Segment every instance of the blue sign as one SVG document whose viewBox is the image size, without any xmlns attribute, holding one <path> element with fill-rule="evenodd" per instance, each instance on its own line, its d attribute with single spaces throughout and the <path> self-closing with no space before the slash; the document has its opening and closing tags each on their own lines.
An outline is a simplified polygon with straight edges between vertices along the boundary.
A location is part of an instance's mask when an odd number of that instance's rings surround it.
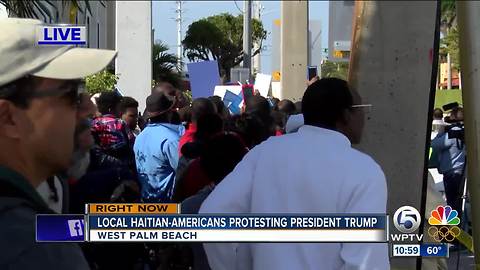
<svg viewBox="0 0 480 270">
<path fill-rule="evenodd" d="M 69 25 L 64 25 L 54 26 L 50 25 L 48 26 L 39 26 L 36 33 L 37 35 L 37 44 L 40 45 L 87 45 L 87 35 L 85 26 Z"/>
<path fill-rule="evenodd" d="M 228 90 L 226 90 L 223 100 L 223 101 L 225 105 L 230 111 L 233 114 L 240 114 L 240 105 L 243 99 L 241 95 L 237 95 L 232 92 Z"/>
<path fill-rule="evenodd" d="M 37 242 L 76 242 L 85 240 L 85 215 L 36 215 L 36 238 Z"/>
<path fill-rule="evenodd" d="M 220 84 L 220 77 L 219 72 L 218 65 L 217 61 L 202 61 L 204 62 L 189 63 L 187 64 L 192 96 L 194 99 L 204 97 L 209 97 L 213 95 L 215 87 Z"/>
</svg>

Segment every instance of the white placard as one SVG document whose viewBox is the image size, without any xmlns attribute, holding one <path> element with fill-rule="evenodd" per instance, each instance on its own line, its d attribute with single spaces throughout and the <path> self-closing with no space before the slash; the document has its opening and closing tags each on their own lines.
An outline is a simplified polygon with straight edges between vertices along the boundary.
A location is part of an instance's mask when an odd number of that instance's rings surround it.
<svg viewBox="0 0 480 270">
<path fill-rule="evenodd" d="M 279 82 L 273 82 L 271 83 L 272 87 L 272 96 L 276 98 L 280 99 L 284 98 L 282 97 L 281 88 L 281 83 Z"/>
<path fill-rule="evenodd" d="M 270 87 L 272 76 L 270 75 L 258 73 L 256 76 L 254 87 L 254 89 L 259 91 L 261 96 L 267 97 L 270 89 Z"/>
</svg>

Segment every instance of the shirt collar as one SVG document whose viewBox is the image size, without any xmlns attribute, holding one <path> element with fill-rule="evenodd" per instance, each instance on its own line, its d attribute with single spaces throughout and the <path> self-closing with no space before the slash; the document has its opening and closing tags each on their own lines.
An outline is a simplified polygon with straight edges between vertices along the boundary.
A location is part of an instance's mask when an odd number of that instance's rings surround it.
<svg viewBox="0 0 480 270">
<path fill-rule="evenodd" d="M 5 182 L 14 188 L 17 189 L 21 192 L 26 195 L 26 199 L 28 199 L 34 204 L 41 208 L 50 209 L 45 202 L 40 196 L 33 186 L 31 185 L 25 177 L 15 171 L 8 168 L 0 165 L 0 181 Z"/>
<path fill-rule="evenodd" d="M 322 138 L 328 138 L 326 139 L 333 141 L 331 142 L 338 145 L 342 145 L 346 146 L 351 147 L 351 143 L 349 139 L 343 134 L 337 131 L 318 127 L 309 125 L 303 125 L 303 126 L 299 128 L 298 132 L 300 133 L 307 134 L 313 134 L 316 136 L 322 136 Z"/>
</svg>

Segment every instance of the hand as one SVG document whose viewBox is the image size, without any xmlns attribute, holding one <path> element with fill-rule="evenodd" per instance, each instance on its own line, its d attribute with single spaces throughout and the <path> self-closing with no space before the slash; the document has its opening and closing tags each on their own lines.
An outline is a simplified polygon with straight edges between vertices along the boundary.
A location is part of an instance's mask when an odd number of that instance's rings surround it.
<svg viewBox="0 0 480 270">
<path fill-rule="evenodd" d="M 319 76 L 317 76 L 313 77 L 310 81 L 307 81 L 307 86 L 309 86 L 320 79 Z"/>
</svg>

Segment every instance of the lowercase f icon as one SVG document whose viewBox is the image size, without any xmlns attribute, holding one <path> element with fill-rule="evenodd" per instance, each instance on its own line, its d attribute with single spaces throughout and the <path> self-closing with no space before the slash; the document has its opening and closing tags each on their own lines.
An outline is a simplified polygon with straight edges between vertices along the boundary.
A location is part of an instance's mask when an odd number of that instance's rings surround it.
<svg viewBox="0 0 480 270">
<path fill-rule="evenodd" d="M 82 220 L 68 220 L 68 224 L 70 236 L 73 237 L 82 236 L 85 234 L 83 233 L 84 227 L 84 221 Z"/>
</svg>

